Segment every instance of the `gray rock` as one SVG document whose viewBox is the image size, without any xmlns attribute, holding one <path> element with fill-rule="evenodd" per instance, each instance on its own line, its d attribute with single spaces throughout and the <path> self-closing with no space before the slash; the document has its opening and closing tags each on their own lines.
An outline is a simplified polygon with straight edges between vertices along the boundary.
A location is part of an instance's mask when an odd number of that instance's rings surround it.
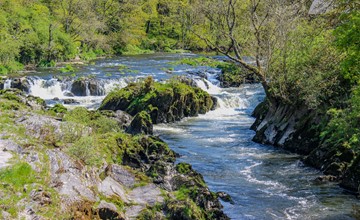
<svg viewBox="0 0 360 220">
<path fill-rule="evenodd" d="M 59 150 L 55 149 L 56 150 L 49 150 L 46 152 L 49 157 L 50 163 L 50 171 L 52 186 L 58 191 L 62 198 L 63 204 L 65 207 L 77 202 L 85 200 L 96 202 L 97 198 L 94 192 L 89 189 L 93 187 L 93 183 L 97 180 L 91 180 L 92 177 L 88 175 L 85 175 L 85 172 L 82 172 L 84 168 L 80 164 L 76 163 L 67 155 Z"/>
<path fill-rule="evenodd" d="M 111 177 L 106 177 L 102 182 L 98 184 L 98 191 L 104 195 L 108 197 L 114 197 L 114 196 L 119 198 L 126 203 L 130 202 L 129 201 L 127 198 L 126 191 L 126 189 Z"/>
<path fill-rule="evenodd" d="M 12 219 L 11 214 L 3 210 L 2 213 L 2 219 L 5 220 L 11 220 Z"/>
<path fill-rule="evenodd" d="M 129 188 L 131 188 L 134 186 L 135 182 L 135 178 L 134 174 L 131 173 L 122 166 L 121 166 L 114 164 L 109 166 L 106 169 L 106 174 L 111 177 L 116 181 L 121 184 Z"/>
<path fill-rule="evenodd" d="M 106 202 L 102 200 L 97 208 L 98 216 L 99 214 L 100 219 L 108 219 L 119 220 L 126 219 L 121 215 L 123 214 L 119 213 L 115 205 L 111 203 Z"/>
</svg>

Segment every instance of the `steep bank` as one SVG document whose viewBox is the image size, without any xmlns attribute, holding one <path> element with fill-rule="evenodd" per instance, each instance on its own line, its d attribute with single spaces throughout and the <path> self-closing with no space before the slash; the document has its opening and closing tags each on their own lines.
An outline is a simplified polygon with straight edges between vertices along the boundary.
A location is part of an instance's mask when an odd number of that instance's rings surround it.
<svg viewBox="0 0 360 220">
<path fill-rule="evenodd" d="M 340 185 L 356 193 L 359 193 L 360 179 L 358 172 L 359 162 L 358 155 L 354 150 L 342 145 L 335 143 L 328 142 L 320 137 L 324 127 L 329 122 L 329 118 L 324 111 L 317 110 L 311 110 L 304 106 L 293 106 L 286 104 L 278 104 L 270 107 L 266 100 L 254 109 L 253 116 L 257 119 L 251 128 L 257 133 L 252 140 L 256 142 L 271 145 L 303 155 L 305 164 L 312 166 L 323 171 L 326 176 L 320 179 L 322 181 L 324 180 L 339 181 Z"/>
<path fill-rule="evenodd" d="M 131 126 L 131 117 L 121 112 L 111 112 L 89 111 L 83 108 L 77 108 L 72 111 L 68 111 L 60 106 L 56 106 L 46 110 L 42 100 L 26 96 L 17 90 L 8 90 L 0 92 L 0 120 L 2 125 L 0 129 L 0 144 L 1 156 L 10 151 L 15 160 L 8 160 L 6 164 L 7 168 L 1 168 L 0 172 L 1 216 L 6 219 L 21 218 L 36 218 L 61 219 L 65 218 L 80 219 L 134 219 L 138 218 L 153 219 L 227 219 L 226 215 L 221 211 L 221 205 L 216 194 L 209 191 L 201 175 L 194 171 L 189 164 L 182 163 L 175 166 L 176 154 L 159 138 L 143 134 L 131 135 L 124 132 L 123 128 Z"/>
</svg>

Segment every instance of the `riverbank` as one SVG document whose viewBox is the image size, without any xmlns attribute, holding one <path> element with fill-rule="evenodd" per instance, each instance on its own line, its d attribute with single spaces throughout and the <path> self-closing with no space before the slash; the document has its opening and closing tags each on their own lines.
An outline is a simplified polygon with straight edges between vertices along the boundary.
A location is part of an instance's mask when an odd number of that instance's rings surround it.
<svg viewBox="0 0 360 220">
<path fill-rule="evenodd" d="M 321 138 L 322 133 L 330 120 L 325 111 L 317 110 L 310 110 L 304 106 L 301 107 L 284 104 L 278 104 L 270 108 L 266 101 L 257 106 L 253 113 L 256 120 L 252 127 L 256 134 L 253 139 L 257 143 L 268 144 L 303 155 L 303 159 L 304 163 L 320 170 L 324 173 L 324 176 L 319 178 L 319 181 L 333 181 L 338 183 L 346 189 L 356 194 L 359 194 L 360 181 L 357 169 L 359 164 L 358 152 L 348 147 Z"/>
<path fill-rule="evenodd" d="M 169 149 L 168 145 L 160 139 L 154 136 L 143 134 L 141 129 L 135 129 L 139 124 L 135 122 L 137 117 L 132 117 L 121 111 L 112 112 L 108 111 L 89 111 L 83 108 L 77 108 L 69 112 L 61 106 L 46 109 L 45 102 L 38 98 L 28 97 L 18 90 L 0 90 L 1 110 L 0 118 L 2 125 L 0 132 L 1 143 L 6 142 L 5 148 L 1 148 L 2 154 L 7 155 L 11 152 L 14 160 L 8 160 L 6 168 L 1 167 L 0 178 L 3 184 L 0 188 L 0 193 L 5 193 L 1 200 L 2 211 L 0 215 L 4 219 L 21 217 L 28 218 L 47 218 L 56 219 L 60 218 L 103 219 L 130 219 L 139 218 L 162 219 L 228 219 L 221 210 L 222 206 L 219 201 L 217 195 L 209 190 L 200 174 L 193 170 L 190 165 L 185 163 L 175 164 L 176 153 Z M 128 129 L 132 131 L 132 135 L 124 132 Z"/>
<path fill-rule="evenodd" d="M 63 75 L 49 69 L 35 73 L 26 77 L 30 84 L 30 94 L 42 97 L 48 105 L 52 106 L 66 101 L 65 106 L 71 109 L 81 106 L 91 109 L 97 109 L 108 93 L 114 88 L 123 88 L 132 83 L 150 76 L 157 82 L 162 82 L 168 79 L 180 77 L 188 77 L 192 85 L 196 85 L 216 97 L 218 101 L 216 110 L 194 118 L 186 118 L 174 123 L 156 125 L 153 130 L 155 135 L 159 135 L 167 143 L 171 149 L 180 154 L 176 161 L 189 163 L 198 172 L 202 174 L 211 191 L 218 192 L 225 192 L 231 195 L 234 204 L 223 203 L 225 214 L 234 219 L 254 218 L 259 219 L 303 218 L 351 218 L 353 210 L 352 206 L 359 203 L 353 196 L 347 194 L 333 182 L 320 182 L 315 180 L 323 175 L 318 171 L 302 164 L 298 155 L 269 146 L 254 143 L 251 140 L 255 133 L 248 129 L 255 120 L 249 116 L 257 104 L 263 100 L 264 94 L 260 84 L 247 84 L 234 88 L 220 88 L 218 77 L 221 71 L 207 66 L 173 65 L 172 62 L 188 58 L 194 58 L 198 56 L 191 54 L 151 54 L 153 55 L 127 56 L 100 60 L 92 64 L 79 67 L 77 77 L 83 80 L 57 78 Z M 77 95 L 69 96 L 76 87 Z M 173 68 L 171 74 L 166 72 L 169 68 Z M 193 73 L 201 73 L 205 78 Z M 55 110 L 61 112 L 62 108 Z M 113 118 L 118 116 L 110 114 Z"/>
</svg>

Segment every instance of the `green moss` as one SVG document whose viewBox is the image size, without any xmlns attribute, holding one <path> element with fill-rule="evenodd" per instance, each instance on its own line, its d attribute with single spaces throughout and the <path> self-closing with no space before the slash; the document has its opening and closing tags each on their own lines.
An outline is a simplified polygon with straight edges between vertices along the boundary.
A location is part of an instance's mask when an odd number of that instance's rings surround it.
<svg viewBox="0 0 360 220">
<path fill-rule="evenodd" d="M 142 111 L 147 111 L 150 115 L 153 123 L 168 122 L 179 120 L 184 117 L 191 116 L 195 116 L 199 113 L 205 113 L 213 107 L 213 102 L 211 96 L 206 92 L 198 88 L 192 87 L 186 84 L 173 79 L 165 83 L 154 82 L 152 78 L 150 77 L 141 82 L 130 85 L 120 90 L 114 91 L 105 98 L 101 105 L 100 110 L 108 109 L 109 110 L 122 110 L 127 112 L 133 116 Z"/>
<path fill-rule="evenodd" d="M 67 112 L 67 108 L 65 107 L 61 104 L 56 104 L 48 110 L 51 112 L 58 113 L 62 114 L 60 113 L 65 113 Z"/>
<path fill-rule="evenodd" d="M 26 163 L 18 163 L 13 166 L 0 170 L 0 192 L 4 193 L 0 200 L 0 209 L 4 210 L 10 213 L 12 217 L 16 217 L 18 211 L 22 208 L 17 206 L 17 203 L 28 195 L 23 190 L 24 185 L 29 184 L 37 183 L 39 181 L 36 177 L 36 173 L 32 169 L 30 165 Z"/>
<path fill-rule="evenodd" d="M 195 202 L 189 199 L 179 201 L 173 200 L 168 201 L 166 205 L 167 214 L 168 218 L 173 219 L 180 219 L 189 220 L 193 219 L 202 220 L 206 219 L 203 210 L 197 206 Z"/>
<path fill-rule="evenodd" d="M 192 170 L 192 168 L 190 164 L 184 163 L 180 163 L 176 165 L 176 169 L 179 173 L 183 174 L 187 174 L 191 172 Z"/>
<path fill-rule="evenodd" d="M 68 64 L 64 67 L 60 68 L 60 71 L 63 73 L 75 72 L 75 70 L 73 66 L 69 64 Z"/>
</svg>

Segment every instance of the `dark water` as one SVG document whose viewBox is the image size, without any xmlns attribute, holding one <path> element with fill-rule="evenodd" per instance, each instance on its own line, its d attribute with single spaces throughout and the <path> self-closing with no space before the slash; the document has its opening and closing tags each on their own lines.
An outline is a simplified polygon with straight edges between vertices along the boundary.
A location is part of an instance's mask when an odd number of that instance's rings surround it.
<svg viewBox="0 0 360 220">
<path fill-rule="evenodd" d="M 216 191 L 224 191 L 232 195 L 235 205 L 224 203 L 226 213 L 233 219 L 352 219 L 352 205 L 360 205 L 355 197 L 346 193 L 334 183 L 318 184 L 314 181 L 321 173 L 302 164 L 298 155 L 282 151 L 269 146 L 260 145 L 250 141 L 255 133 L 249 129 L 254 120 L 250 115 L 252 110 L 264 97 L 263 91 L 260 85 L 244 85 L 239 88 L 227 89 L 222 89 L 217 86 L 216 74 L 220 71 L 207 67 L 192 67 L 184 65 L 175 65 L 168 63 L 186 57 L 194 57 L 194 54 L 154 54 L 156 55 L 131 56 L 100 60 L 90 65 L 80 67 L 77 76 L 90 76 L 97 80 L 102 81 L 102 85 L 107 92 L 116 87 L 124 87 L 127 83 L 150 75 L 159 80 L 167 79 L 177 75 L 187 75 L 194 78 L 201 87 L 218 98 L 220 107 L 216 110 L 196 118 L 189 118 L 177 123 L 156 126 L 156 131 L 170 146 L 174 150 L 183 156 L 177 161 L 182 161 L 192 164 L 194 168 L 203 175 L 211 190 Z M 46 99 L 48 103 L 55 103 L 54 96 L 60 99 L 67 98 L 65 93 L 69 88 L 67 82 L 57 80 L 53 77 L 59 74 L 57 69 L 45 69 L 33 75 L 31 93 Z M 72 97 L 81 103 L 72 106 L 84 106 L 90 108 L 96 108 L 105 96 L 86 96 L 84 97 Z M 208 80 L 202 80 L 186 73 L 196 71 L 207 72 Z M 126 65 L 129 69 L 122 70 L 121 65 Z M 167 73 L 168 68 L 173 68 L 173 73 Z"/>
</svg>

